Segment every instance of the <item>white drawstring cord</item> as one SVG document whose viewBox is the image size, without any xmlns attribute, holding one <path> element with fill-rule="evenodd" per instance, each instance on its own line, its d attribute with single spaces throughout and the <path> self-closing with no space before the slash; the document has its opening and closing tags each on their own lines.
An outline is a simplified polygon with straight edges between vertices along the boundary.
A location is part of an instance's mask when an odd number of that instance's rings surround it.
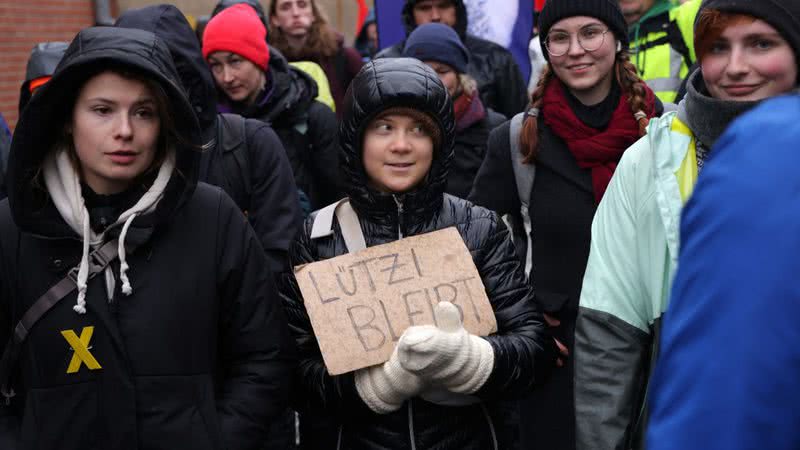
<svg viewBox="0 0 800 450">
<path fill-rule="evenodd" d="M 76 282 L 78 289 L 78 293 L 77 302 L 73 309 L 77 314 L 86 314 L 86 303 L 85 299 L 87 290 L 88 273 L 89 269 L 89 263 L 88 259 L 89 253 L 90 227 L 89 223 L 90 221 L 88 212 L 84 207 L 83 212 L 82 229 L 83 227 L 83 245 L 82 256 Z"/>
<path fill-rule="evenodd" d="M 130 269 L 126 259 L 126 252 L 124 244 L 127 233 L 132 221 L 136 218 L 137 214 L 133 213 L 125 222 L 118 240 L 118 252 L 120 263 L 120 278 L 122 282 L 122 287 L 121 289 L 123 293 L 128 296 L 132 294 L 132 289 L 127 272 Z"/>
</svg>

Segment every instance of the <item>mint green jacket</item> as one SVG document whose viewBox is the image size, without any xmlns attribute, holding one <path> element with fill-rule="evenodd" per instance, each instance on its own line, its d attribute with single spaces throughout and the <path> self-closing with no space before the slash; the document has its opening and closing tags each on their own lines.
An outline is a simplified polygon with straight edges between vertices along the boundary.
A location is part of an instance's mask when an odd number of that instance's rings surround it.
<svg viewBox="0 0 800 450">
<path fill-rule="evenodd" d="M 659 320 L 666 307 L 678 257 L 680 212 L 696 181 L 697 171 L 694 137 L 673 112 L 651 121 L 646 135 L 626 151 L 599 206 L 593 221 L 591 248 L 583 283 L 576 327 L 574 356 L 575 364 L 576 441 L 578 450 L 626 450 L 640 447 L 645 422 L 643 402 L 650 373 Z"/>
</svg>

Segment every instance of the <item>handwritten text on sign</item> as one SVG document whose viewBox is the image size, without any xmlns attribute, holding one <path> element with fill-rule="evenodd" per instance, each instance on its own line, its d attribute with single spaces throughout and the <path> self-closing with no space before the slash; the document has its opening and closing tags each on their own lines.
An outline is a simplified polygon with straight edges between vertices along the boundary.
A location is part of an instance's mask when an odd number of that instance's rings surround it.
<svg viewBox="0 0 800 450">
<path fill-rule="evenodd" d="M 381 363 L 389 359 L 396 343 L 406 328 L 413 325 L 434 324 L 433 307 L 440 301 L 448 301 L 456 305 L 461 313 L 465 328 L 473 334 L 485 336 L 496 331 L 496 321 L 483 284 L 469 252 L 457 230 L 449 228 L 443 230 L 404 239 L 296 268 L 296 277 L 328 371 L 336 375 Z"/>
</svg>

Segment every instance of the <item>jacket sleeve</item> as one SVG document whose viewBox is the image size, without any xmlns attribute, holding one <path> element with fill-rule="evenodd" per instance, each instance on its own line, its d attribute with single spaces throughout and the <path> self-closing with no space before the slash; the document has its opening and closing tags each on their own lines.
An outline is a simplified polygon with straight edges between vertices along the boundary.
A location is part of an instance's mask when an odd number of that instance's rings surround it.
<svg viewBox="0 0 800 450">
<path fill-rule="evenodd" d="M 292 394 L 292 406 L 300 413 L 309 412 L 331 416 L 338 414 L 352 414 L 355 409 L 370 411 L 357 394 L 353 373 L 334 376 L 329 374 L 324 364 L 323 358 L 294 273 L 290 271 L 280 275 L 279 289 L 284 308 L 288 317 L 288 323 L 298 349 L 299 362 L 294 375 L 295 384 Z M 293 268 L 319 260 L 310 237 L 310 228 L 314 215 L 307 220 L 303 229 L 292 246 L 290 255 Z"/>
<path fill-rule="evenodd" d="M 489 399 L 513 396 L 527 393 L 535 386 L 543 384 L 555 365 L 557 349 L 540 312 L 535 305 L 531 288 L 525 278 L 507 229 L 495 213 L 485 220 L 491 222 L 485 241 L 477 252 L 476 263 L 494 311 L 498 327 L 497 333 L 487 337 L 495 353 L 495 365 L 487 382 L 478 392 L 479 396 Z"/>
<path fill-rule="evenodd" d="M 471 191 L 469 195 L 469 200 L 476 204 L 501 214 L 519 214 L 520 204 L 510 154 L 509 144 L 510 122 L 506 121 L 491 132 L 488 139 L 486 154 L 477 174 Z"/>
<path fill-rule="evenodd" d="M 528 103 L 527 88 L 527 84 L 523 78 L 521 70 L 511 54 L 511 53 L 502 48 L 502 52 L 494 52 L 493 58 L 495 99 L 497 99 L 494 109 L 505 116 L 510 118 L 520 112 L 524 111 Z"/>
<path fill-rule="evenodd" d="M 254 233 L 230 198 L 222 192 L 219 210 L 217 244 L 218 272 L 217 276 L 220 301 L 219 323 L 219 381 L 217 407 L 222 435 L 229 449 L 260 449 L 266 437 L 267 425 L 287 407 L 291 373 L 295 362 L 295 352 L 273 280 L 272 273 L 265 269 L 266 259 Z"/>
<path fill-rule="evenodd" d="M 301 214 L 296 186 L 292 174 L 292 170 L 280 140 L 270 127 L 259 121 L 248 120 L 248 124 L 259 124 L 248 137 L 252 186 L 252 191 L 248 212 L 249 221 L 260 241 L 267 257 L 267 268 L 274 273 L 279 273 L 288 267 L 288 251 L 292 241 L 301 224 Z"/>
<path fill-rule="evenodd" d="M 646 376 L 645 363 L 649 360 L 650 338 L 647 307 L 643 299 L 641 276 L 636 257 L 637 245 L 648 245 L 637 241 L 633 186 L 635 167 L 623 158 L 598 208 L 592 226 L 591 248 L 582 288 L 575 335 L 575 373 L 576 449 L 581 450 L 627 450 L 631 432 L 635 427 L 640 414 L 643 395 L 643 380 Z"/>
<path fill-rule="evenodd" d="M 339 168 L 339 151 L 337 126 L 338 122 L 335 114 L 331 109 L 316 101 L 312 103 L 309 115 L 309 131 L 312 135 L 312 151 L 309 163 L 317 186 L 317 192 L 322 193 L 324 206 L 341 199 L 343 191 Z"/>
</svg>

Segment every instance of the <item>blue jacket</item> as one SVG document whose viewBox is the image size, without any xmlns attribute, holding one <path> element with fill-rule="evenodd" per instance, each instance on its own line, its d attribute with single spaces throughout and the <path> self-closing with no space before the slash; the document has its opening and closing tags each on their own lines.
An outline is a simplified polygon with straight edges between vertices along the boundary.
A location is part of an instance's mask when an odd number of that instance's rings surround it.
<svg viewBox="0 0 800 450">
<path fill-rule="evenodd" d="M 800 386 L 797 381 L 800 374 L 800 285 L 797 281 L 800 270 L 800 211 L 798 204 L 800 185 L 798 145 L 800 141 L 800 96 L 772 99 L 736 121 L 717 144 L 684 211 L 681 226 L 682 245 L 670 305 L 663 319 L 661 352 L 651 386 L 651 419 L 647 437 L 647 450 L 683 449 L 731 450 L 756 449 L 785 450 L 800 448 Z"/>
</svg>

